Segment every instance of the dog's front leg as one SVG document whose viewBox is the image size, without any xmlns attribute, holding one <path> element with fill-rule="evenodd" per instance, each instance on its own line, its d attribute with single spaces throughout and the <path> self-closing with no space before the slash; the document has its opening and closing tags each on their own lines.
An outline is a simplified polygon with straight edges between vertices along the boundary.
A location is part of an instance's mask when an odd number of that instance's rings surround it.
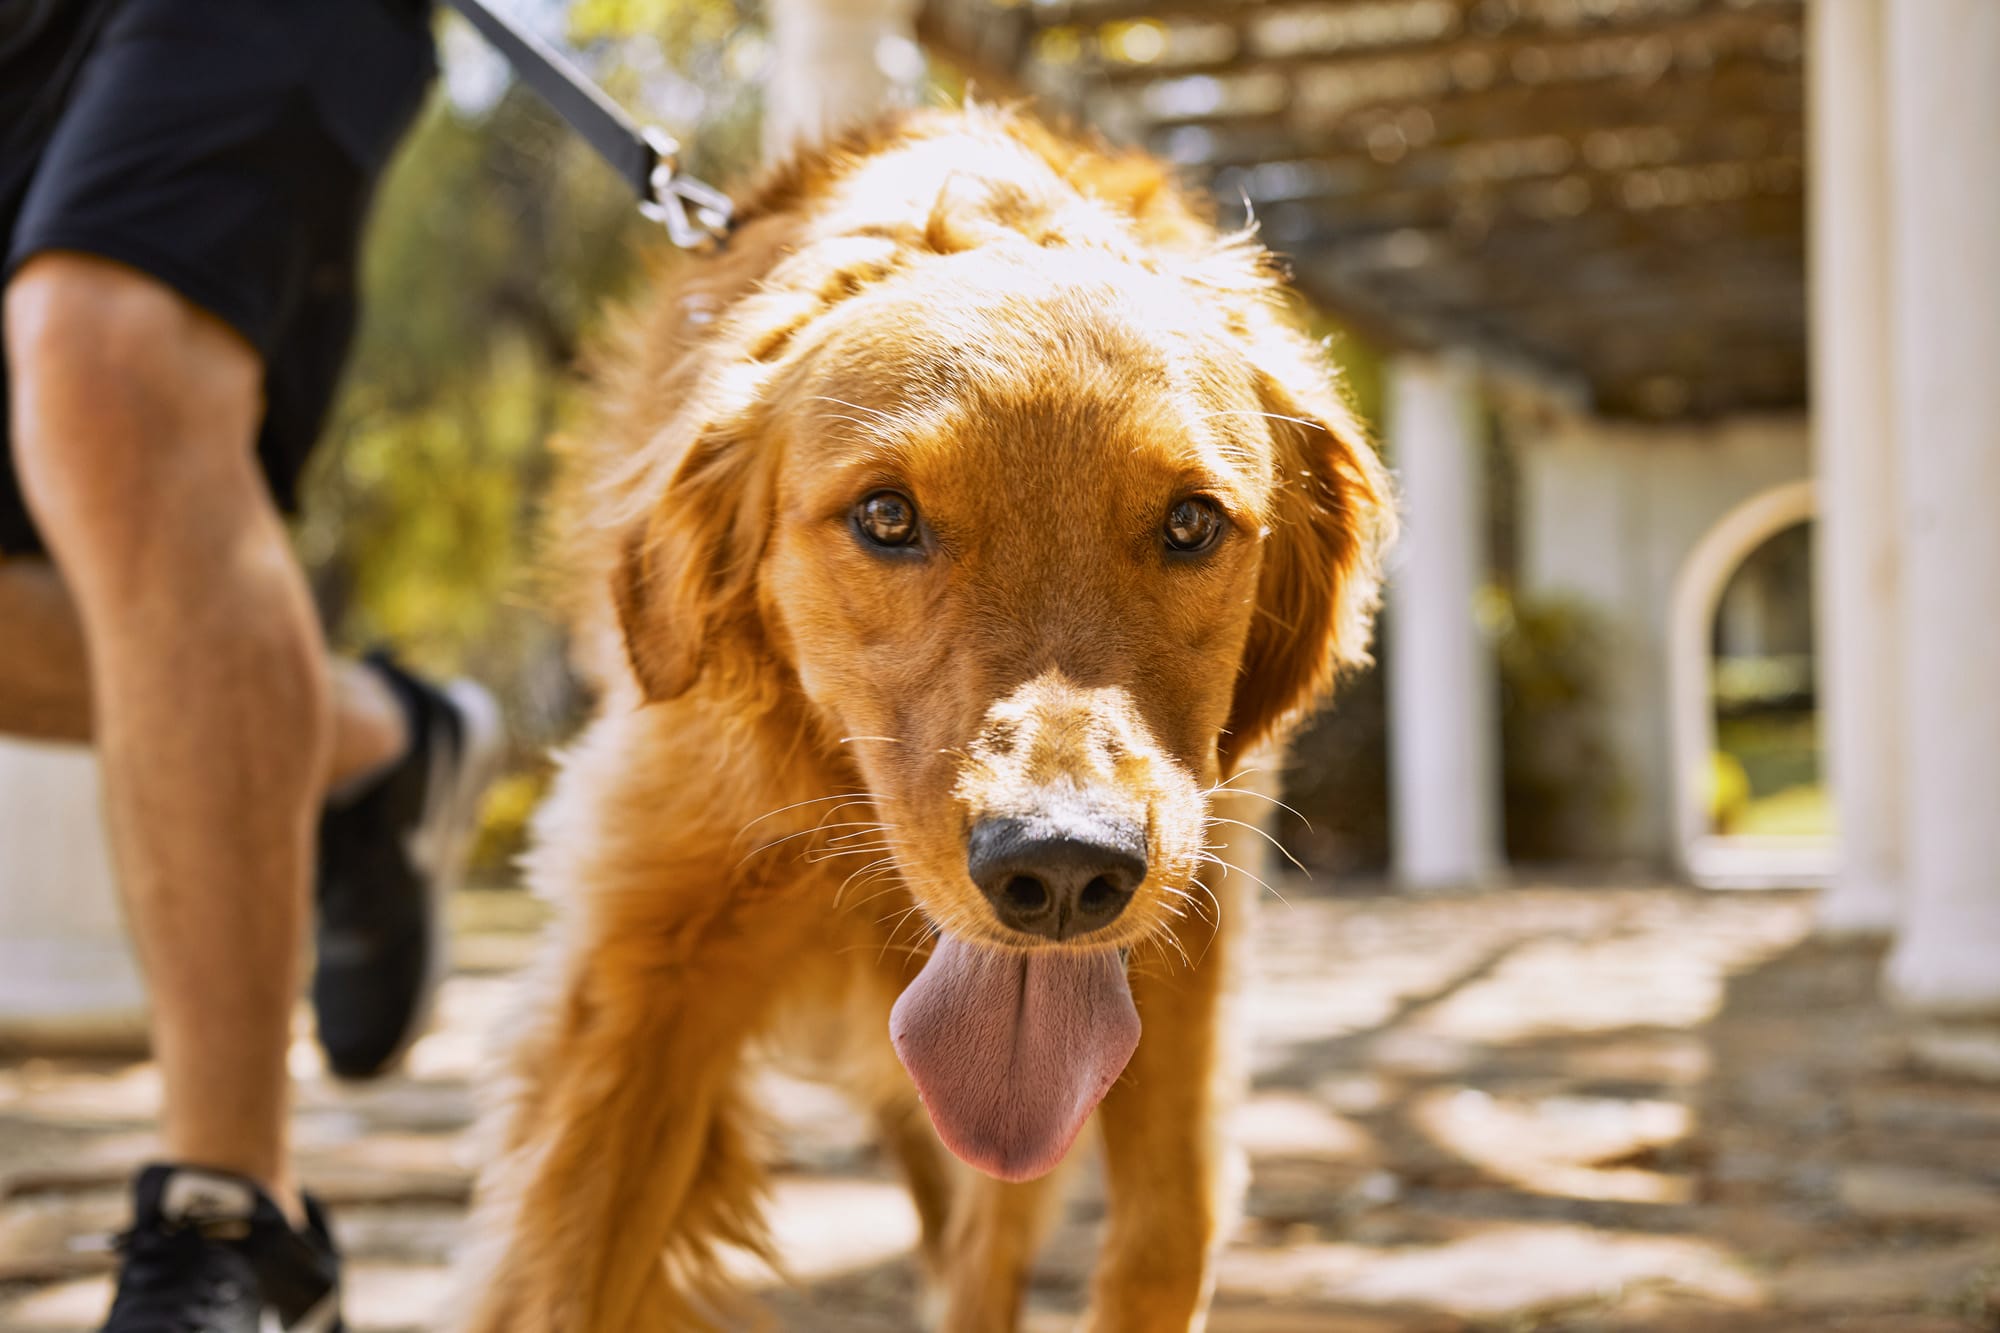
<svg viewBox="0 0 2000 1333">
<path fill-rule="evenodd" d="M 1012 1333 L 1017 1328 L 1029 1270 L 1060 1196 L 1056 1176 L 1013 1184 L 969 1173 L 953 1195 L 940 1288 L 944 1313 L 936 1325 L 940 1333 Z"/>
<path fill-rule="evenodd" d="M 685 884 L 654 884 L 597 903 L 580 943 L 561 943 L 561 996 L 549 1005 L 550 1024 L 525 1034 L 515 1060 L 513 1105 L 501 1130 L 498 1155 L 481 1174 L 472 1233 L 482 1252 L 468 1256 L 461 1275 L 464 1333 L 631 1333 L 708 1326 L 704 1302 L 717 1244 L 756 1242 L 760 1169 L 751 1145 L 738 1082 L 741 1048 L 767 1017 L 775 987 L 817 916 L 797 902 Z"/>
<path fill-rule="evenodd" d="M 1240 1093 L 1240 1065 L 1225 1029 L 1230 943 L 1197 924 L 1179 934 L 1192 968 L 1173 958 L 1154 956 L 1135 968 L 1131 986 L 1144 1027 L 1137 1051 L 1097 1113 L 1104 1141 L 1109 1191 L 1108 1231 L 1097 1271 L 1087 1329 L 1092 1333 L 1196 1333 L 1205 1326 L 1215 1255 L 1238 1204 L 1245 1174 L 1226 1136 L 1226 1120 Z"/>
</svg>

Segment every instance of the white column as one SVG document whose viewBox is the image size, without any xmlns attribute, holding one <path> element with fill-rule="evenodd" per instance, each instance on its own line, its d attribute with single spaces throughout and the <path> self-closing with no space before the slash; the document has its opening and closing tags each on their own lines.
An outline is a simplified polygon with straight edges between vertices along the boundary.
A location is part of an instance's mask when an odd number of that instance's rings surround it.
<svg viewBox="0 0 2000 1333">
<path fill-rule="evenodd" d="M 1475 381 L 1469 364 L 1458 358 L 1397 357 L 1389 366 L 1388 434 L 1400 481 L 1406 522 L 1390 581 L 1388 702 L 1394 868 L 1398 879 L 1414 888 L 1475 884 L 1492 876 L 1498 864 L 1496 681 L 1492 654 L 1475 618 L 1475 600 L 1485 573 L 1486 518 Z"/>
<path fill-rule="evenodd" d="M 774 51 L 765 91 L 764 142 L 767 157 L 779 157 L 798 145 L 819 143 L 891 105 L 909 100 L 924 74 L 924 61 L 915 39 L 916 0 L 771 0 L 769 12 Z"/>
<path fill-rule="evenodd" d="M 1993 0 L 1890 0 L 1888 29 L 1896 415 L 1901 500 L 1905 737 L 1905 914 L 1888 975 L 1891 992 L 1914 1009 L 1935 1014 L 2000 1014 L 2000 4 Z"/>
<path fill-rule="evenodd" d="M 52 1050 L 97 1049 L 142 1050 L 146 1038 L 145 997 L 123 930 L 103 824 L 96 764 L 88 749 L 0 741 L 0 1044 Z"/>
<path fill-rule="evenodd" d="M 1841 862 L 1819 908 L 1819 928 L 1830 934 L 1892 933 L 1899 920 L 1902 876 L 1901 611 L 1899 600 L 1897 476 L 1892 391 L 1888 169 L 1882 0 L 1822 0 L 1807 7 L 1810 36 L 1812 413 L 1819 514 L 1815 545 L 1819 691 L 1824 749 L 1835 805 Z"/>
</svg>

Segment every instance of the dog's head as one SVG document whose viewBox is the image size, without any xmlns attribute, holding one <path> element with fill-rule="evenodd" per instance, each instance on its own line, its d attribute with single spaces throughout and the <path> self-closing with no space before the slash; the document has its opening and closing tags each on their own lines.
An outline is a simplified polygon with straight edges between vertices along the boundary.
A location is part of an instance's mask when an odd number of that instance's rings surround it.
<svg viewBox="0 0 2000 1333">
<path fill-rule="evenodd" d="M 1208 792 L 1251 750 L 1304 709 L 1339 665 L 1362 656 L 1390 509 L 1383 474 L 1315 348 L 1278 318 L 1265 257 L 1245 242 L 1224 243 L 1190 221 L 1155 177 L 1141 184 L 1012 126 L 972 144 L 921 140 L 873 160 L 820 207 L 823 238 L 808 237 L 720 319 L 698 408 L 682 417 L 692 441 L 630 537 L 614 588 L 632 667 L 652 699 L 779 673 L 807 698 L 831 753 L 848 756 L 886 824 L 899 871 L 928 918 L 952 941 L 991 950 L 1102 954 L 1147 940 L 1187 910 L 1203 867 Z M 909 198 L 901 230 L 842 222 L 842 209 L 895 216 L 886 194 Z"/>
</svg>

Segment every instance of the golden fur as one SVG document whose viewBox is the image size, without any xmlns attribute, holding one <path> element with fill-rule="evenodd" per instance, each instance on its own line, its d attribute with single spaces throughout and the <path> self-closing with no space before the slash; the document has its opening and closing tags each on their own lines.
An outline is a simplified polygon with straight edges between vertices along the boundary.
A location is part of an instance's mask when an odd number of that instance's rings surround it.
<svg viewBox="0 0 2000 1333">
<path fill-rule="evenodd" d="M 967 822 L 1060 783 L 1124 805 L 1145 820 L 1152 863 L 1128 910 L 1090 942 L 1128 947 L 1144 1036 L 1098 1114 L 1112 1203 L 1089 1327 L 1107 1331 L 1199 1328 L 1235 1186 L 1220 1129 L 1237 1070 L 1223 1012 L 1244 903 L 1226 857 L 1218 810 L 1251 752 L 1280 736 L 1344 664 L 1363 657 L 1391 510 L 1385 478 L 1316 348 L 1285 323 L 1273 263 L 1248 237 L 1218 237 L 1149 160 L 1078 147 L 1011 113 L 971 110 L 904 115 L 784 167 L 743 200 L 740 228 L 723 254 L 660 274 L 603 359 L 597 414 L 573 445 L 563 528 L 576 556 L 580 649 L 604 696 L 539 819 L 530 875 L 561 915 L 517 1024 L 479 1187 L 460 1329 L 621 1333 L 717 1323 L 722 1247 L 761 1248 L 759 1154 L 743 1074 L 753 1045 L 801 1044 L 872 1109 L 916 1196 L 944 1329 L 1011 1330 L 1050 1188 L 978 1177 L 941 1151 L 887 1042 L 887 1012 L 941 928 L 1000 948 L 1050 947 L 1004 928 L 964 872 Z M 936 529 L 937 551 L 916 563 L 864 549 L 847 520 L 859 498 L 885 483 L 907 490 Z M 1159 519 L 1187 491 L 1213 497 L 1228 516 L 1224 539 L 1196 561 L 1162 556 Z"/>
</svg>

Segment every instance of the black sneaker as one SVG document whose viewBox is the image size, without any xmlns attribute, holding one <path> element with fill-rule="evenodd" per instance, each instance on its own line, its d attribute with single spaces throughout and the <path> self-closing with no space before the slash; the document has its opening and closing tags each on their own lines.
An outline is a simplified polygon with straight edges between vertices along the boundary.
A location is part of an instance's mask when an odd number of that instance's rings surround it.
<svg viewBox="0 0 2000 1333">
<path fill-rule="evenodd" d="M 305 1198 L 307 1226 L 295 1231 L 278 1207 L 250 1180 L 229 1173 L 200 1168 L 151 1165 L 135 1181 L 134 1225 L 116 1240 L 122 1256 L 115 1300 L 102 1333 L 341 1333 L 339 1259 L 322 1211 L 310 1197 Z"/>
<path fill-rule="evenodd" d="M 421 1032 L 447 965 L 443 918 L 446 900 L 462 873 L 482 793 L 499 766 L 502 733 L 498 708 L 486 690 L 466 680 L 439 687 L 413 677 L 378 653 L 368 659 L 400 698 L 409 721 L 410 749 L 403 759 L 363 791 L 328 804 L 319 831 L 317 961 L 312 990 L 319 1039 L 333 1073 L 345 1079 L 370 1078 L 393 1068 Z"/>
</svg>

